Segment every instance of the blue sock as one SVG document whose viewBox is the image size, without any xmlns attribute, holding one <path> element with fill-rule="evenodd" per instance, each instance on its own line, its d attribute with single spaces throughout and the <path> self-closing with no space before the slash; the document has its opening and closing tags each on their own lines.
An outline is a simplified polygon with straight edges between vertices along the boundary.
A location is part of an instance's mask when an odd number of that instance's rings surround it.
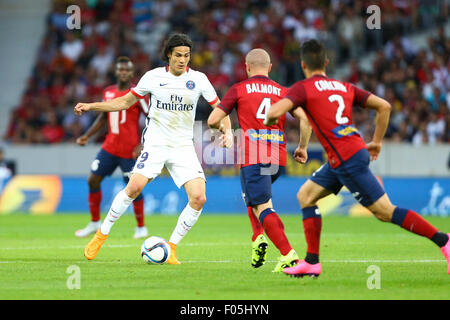
<svg viewBox="0 0 450 320">
<path fill-rule="evenodd" d="M 143 199 L 143 195 L 142 192 L 138 195 L 139 196 L 135 198 L 134 201 L 141 201 L 139 200 Z"/>
<path fill-rule="evenodd" d="M 305 220 L 309 218 L 321 218 L 321 215 L 319 210 L 317 206 L 312 206 L 310 207 L 302 208 L 303 218 L 303 220 Z"/>
<path fill-rule="evenodd" d="M 263 225 L 263 222 L 266 216 L 268 216 L 270 214 L 275 213 L 275 212 L 273 208 L 268 208 L 264 210 L 263 210 L 260 215 L 259 218 L 261 225 Z"/>
<path fill-rule="evenodd" d="M 391 222 L 400 226 L 402 226 L 404 220 L 409 210 L 397 207 L 396 207 L 393 213 Z"/>
</svg>

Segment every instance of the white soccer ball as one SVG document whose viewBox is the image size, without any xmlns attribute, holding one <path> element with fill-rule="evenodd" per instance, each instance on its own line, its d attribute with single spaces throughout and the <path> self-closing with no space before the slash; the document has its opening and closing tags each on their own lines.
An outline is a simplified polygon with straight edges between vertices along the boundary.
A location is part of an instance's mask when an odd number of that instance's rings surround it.
<svg viewBox="0 0 450 320">
<path fill-rule="evenodd" d="M 145 240 L 141 247 L 141 255 L 143 259 L 146 263 L 153 264 L 161 264 L 165 263 L 168 259 L 170 255 L 170 250 L 171 250 L 170 246 L 166 240 L 160 237 L 156 236 L 151 236 Z"/>
</svg>

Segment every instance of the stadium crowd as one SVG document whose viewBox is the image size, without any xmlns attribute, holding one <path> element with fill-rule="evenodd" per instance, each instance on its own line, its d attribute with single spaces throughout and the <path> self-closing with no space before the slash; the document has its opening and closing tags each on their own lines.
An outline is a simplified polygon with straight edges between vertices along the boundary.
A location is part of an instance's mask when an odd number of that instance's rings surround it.
<svg viewBox="0 0 450 320">
<path fill-rule="evenodd" d="M 350 74 L 346 80 L 387 99 L 393 106 L 387 140 L 418 144 L 450 142 L 450 39 L 442 25 L 448 18 L 448 8 L 444 2 L 430 0 L 423 3 L 417 0 L 359 1 L 333 0 L 324 1 L 276 0 L 241 1 L 237 0 L 177 0 L 173 1 L 155 0 L 86 0 L 74 1 L 54 0 L 47 21 L 47 30 L 36 56 L 35 64 L 19 104 L 13 110 L 4 140 L 18 144 L 73 142 L 90 126 L 96 115 L 89 112 L 81 117 L 73 116 L 73 106 L 80 101 L 101 101 L 103 88 L 114 83 L 114 63 L 116 56 L 125 55 L 131 58 L 135 65 L 135 82 L 149 69 L 163 65 L 160 55 L 163 40 L 172 32 L 188 33 L 195 43 L 190 67 L 205 72 L 221 97 L 233 83 L 246 79 L 244 56 L 251 48 L 262 47 L 270 52 L 273 65 L 270 77 L 287 87 L 303 77 L 299 62 L 299 51 L 302 41 L 316 37 L 327 45 L 330 62 L 328 71 L 331 76 L 338 66 L 350 65 Z M 362 112 L 360 108 L 354 108 L 354 123 L 365 138 L 370 139 L 374 124 L 373 113 Z M 370 31 L 365 25 L 367 5 L 375 3 L 381 7 L 382 29 Z M 81 7 L 81 29 L 68 31 L 66 9 L 71 3 Z M 435 30 L 436 34 L 430 37 L 426 49 L 417 49 L 406 36 L 425 30 Z M 357 60 L 369 52 L 377 52 L 370 72 L 360 70 Z M 298 139 L 297 123 L 292 118 L 287 122 L 288 142 L 296 143 Z M 205 101 L 200 101 L 197 112 L 197 120 L 205 120 L 212 109 Z"/>
</svg>

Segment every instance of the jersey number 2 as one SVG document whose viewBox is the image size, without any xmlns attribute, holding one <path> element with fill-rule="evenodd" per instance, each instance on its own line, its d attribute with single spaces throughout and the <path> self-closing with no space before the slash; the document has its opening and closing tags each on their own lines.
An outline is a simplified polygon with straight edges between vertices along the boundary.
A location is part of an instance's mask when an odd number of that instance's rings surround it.
<svg viewBox="0 0 450 320">
<path fill-rule="evenodd" d="M 271 99 L 269 98 L 264 98 L 259 106 L 256 114 L 256 118 L 259 119 L 263 119 L 264 121 L 267 112 L 271 105 Z"/>
<path fill-rule="evenodd" d="M 119 111 L 113 111 L 115 112 L 110 112 L 109 118 L 110 122 L 110 125 L 111 133 L 115 134 L 119 134 Z M 126 110 L 122 110 L 121 114 L 121 119 L 120 124 L 122 124 L 126 122 Z"/>
<path fill-rule="evenodd" d="M 329 96 L 328 100 L 331 102 L 338 102 L 338 108 L 336 114 L 336 120 L 337 124 L 344 124 L 348 122 L 349 121 L 348 117 L 343 117 L 343 113 L 345 108 L 345 104 L 343 99 L 342 96 L 335 94 L 330 96 Z"/>
</svg>

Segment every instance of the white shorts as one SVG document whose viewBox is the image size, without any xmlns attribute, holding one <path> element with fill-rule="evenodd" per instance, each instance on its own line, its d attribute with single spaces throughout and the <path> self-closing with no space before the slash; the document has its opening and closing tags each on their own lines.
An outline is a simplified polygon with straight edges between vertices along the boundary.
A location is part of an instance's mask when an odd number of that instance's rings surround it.
<svg viewBox="0 0 450 320">
<path fill-rule="evenodd" d="M 164 166 L 167 168 L 174 182 L 177 186 L 179 188 L 187 182 L 196 178 L 201 178 L 206 181 L 204 173 L 197 156 L 194 146 L 171 147 L 165 146 L 145 146 L 137 160 L 131 173 L 139 173 L 140 174 L 150 179 L 156 178 L 161 172 Z"/>
</svg>

